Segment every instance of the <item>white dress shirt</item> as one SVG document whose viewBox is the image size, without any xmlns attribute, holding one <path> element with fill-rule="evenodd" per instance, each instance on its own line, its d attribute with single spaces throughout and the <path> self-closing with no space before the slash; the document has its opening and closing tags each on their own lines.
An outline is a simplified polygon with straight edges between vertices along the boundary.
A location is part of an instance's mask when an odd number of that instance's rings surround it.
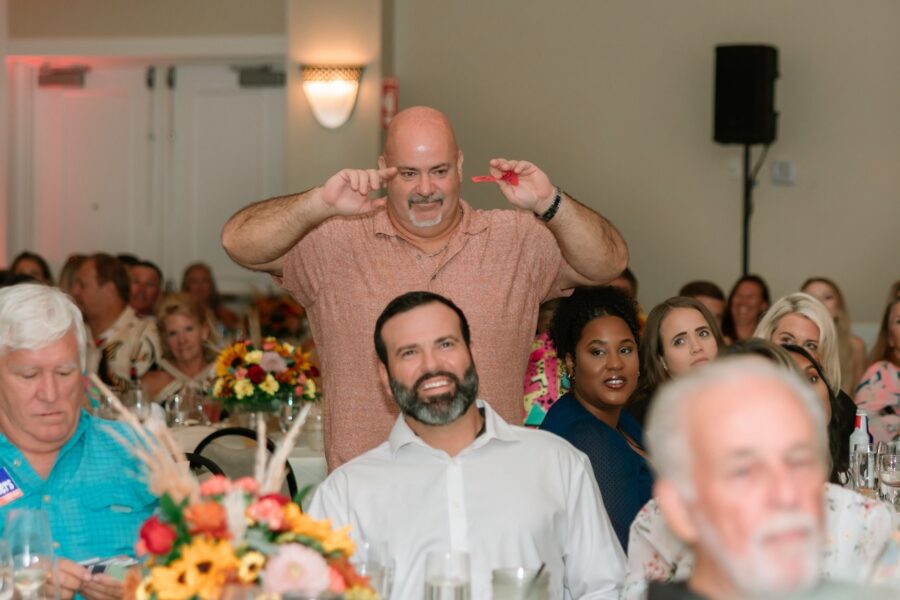
<svg viewBox="0 0 900 600">
<path fill-rule="evenodd" d="M 507 424 L 481 399 L 477 405 L 484 409 L 485 429 L 471 445 L 454 457 L 425 444 L 399 416 L 386 442 L 335 470 L 318 489 L 308 512 L 315 518 L 330 518 L 335 526 L 352 525 L 352 537 L 357 541 L 387 542 L 396 564 L 392 598 L 417 600 L 423 597 L 426 555 L 433 551 L 464 551 L 470 553 L 473 600 L 491 598 L 491 570 L 517 566 L 536 569 L 544 562 L 550 575 L 550 598 L 617 598 L 625 572 L 625 557 L 608 518 L 588 458 L 563 439 L 552 434 Z"/>
</svg>

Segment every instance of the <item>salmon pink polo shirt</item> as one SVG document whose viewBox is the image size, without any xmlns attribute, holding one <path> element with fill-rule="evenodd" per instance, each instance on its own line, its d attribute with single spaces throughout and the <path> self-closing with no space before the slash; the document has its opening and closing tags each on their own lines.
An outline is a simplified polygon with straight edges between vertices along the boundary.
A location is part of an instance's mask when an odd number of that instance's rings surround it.
<svg viewBox="0 0 900 600">
<path fill-rule="evenodd" d="M 476 210 L 460 199 L 461 220 L 445 250 L 430 255 L 401 237 L 383 208 L 364 215 L 328 219 L 306 235 L 285 255 L 281 285 L 305 307 L 321 364 L 324 405 L 324 437 L 327 462 L 330 470 L 387 440 L 398 411 L 395 401 L 384 393 L 378 376 L 373 337 L 376 319 L 390 301 L 405 292 L 423 290 L 446 296 L 459 306 L 468 319 L 472 337 L 471 348 L 480 382 L 478 397 L 485 398 L 506 421 L 517 425 L 523 421 L 523 382 L 540 303 L 563 293 L 554 285 L 565 263 L 555 238 L 545 224 L 527 210 Z"/>
</svg>

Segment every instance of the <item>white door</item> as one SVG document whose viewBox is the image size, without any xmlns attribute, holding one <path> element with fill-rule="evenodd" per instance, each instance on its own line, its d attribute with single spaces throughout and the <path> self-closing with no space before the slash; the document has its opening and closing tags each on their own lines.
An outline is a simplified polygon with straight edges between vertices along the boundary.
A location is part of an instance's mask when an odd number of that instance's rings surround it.
<svg viewBox="0 0 900 600">
<path fill-rule="evenodd" d="M 154 207 L 148 194 L 149 120 L 148 109 L 152 93 L 146 87 L 143 67 L 94 69 L 86 74 L 84 88 L 39 87 L 34 91 L 32 183 L 34 197 L 31 235 L 24 237 L 32 247 L 57 266 L 72 252 L 133 252 L 145 255 L 153 249 L 148 244 L 146 225 L 154 224 Z"/>
<path fill-rule="evenodd" d="M 173 101 L 172 202 L 167 208 L 167 234 L 173 234 L 165 249 L 165 264 L 176 274 L 195 259 L 210 263 L 222 292 L 264 291 L 273 286 L 269 276 L 251 273 L 234 264 L 222 249 L 220 235 L 225 221 L 240 208 L 260 199 L 285 194 L 285 95 L 283 87 L 239 87 L 237 71 L 228 65 L 178 66 L 176 71 Z"/>
<path fill-rule="evenodd" d="M 26 192 L 16 199 L 22 218 L 21 248 L 41 252 L 57 269 L 69 254 L 102 251 L 114 254 L 128 252 L 159 263 L 168 281 L 177 289 L 185 266 L 198 260 L 210 264 L 222 292 L 241 293 L 266 290 L 273 286 L 268 276 L 252 273 L 233 264 L 220 245 L 220 233 L 225 220 L 242 207 L 257 200 L 285 193 L 285 95 L 283 87 L 240 87 L 237 73 L 229 64 L 176 65 L 170 85 L 169 65 L 155 65 L 155 85 L 148 85 L 147 65 L 93 67 L 87 74 L 83 88 L 40 87 L 33 90 L 33 115 L 15 115 L 34 124 L 24 128 L 32 146 L 30 167 L 16 175 L 29 180 L 16 186 Z"/>
</svg>

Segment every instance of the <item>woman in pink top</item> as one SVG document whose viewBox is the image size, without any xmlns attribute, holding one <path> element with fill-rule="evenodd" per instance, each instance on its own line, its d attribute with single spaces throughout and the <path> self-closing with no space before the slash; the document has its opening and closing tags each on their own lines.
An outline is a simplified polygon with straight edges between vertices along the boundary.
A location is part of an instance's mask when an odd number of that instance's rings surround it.
<svg viewBox="0 0 900 600">
<path fill-rule="evenodd" d="M 873 362 L 863 375 L 861 382 L 857 388 L 855 400 L 858 406 L 868 411 L 870 431 L 875 441 L 888 441 L 900 437 L 900 298 L 894 298 L 887 306 L 882 320 L 879 334 L 871 358 Z"/>
</svg>

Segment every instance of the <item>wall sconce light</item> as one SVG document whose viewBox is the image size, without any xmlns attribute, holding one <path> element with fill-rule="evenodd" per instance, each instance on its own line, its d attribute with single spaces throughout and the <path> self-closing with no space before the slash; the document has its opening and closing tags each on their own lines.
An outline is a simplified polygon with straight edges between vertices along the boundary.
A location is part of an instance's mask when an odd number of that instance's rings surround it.
<svg viewBox="0 0 900 600">
<path fill-rule="evenodd" d="M 342 126 L 349 118 L 355 105 L 359 88 L 359 84 L 363 70 L 363 66 L 333 66 L 301 65 L 303 90 L 311 106 L 314 115 L 317 121 L 326 128 L 332 129 Z"/>
</svg>

